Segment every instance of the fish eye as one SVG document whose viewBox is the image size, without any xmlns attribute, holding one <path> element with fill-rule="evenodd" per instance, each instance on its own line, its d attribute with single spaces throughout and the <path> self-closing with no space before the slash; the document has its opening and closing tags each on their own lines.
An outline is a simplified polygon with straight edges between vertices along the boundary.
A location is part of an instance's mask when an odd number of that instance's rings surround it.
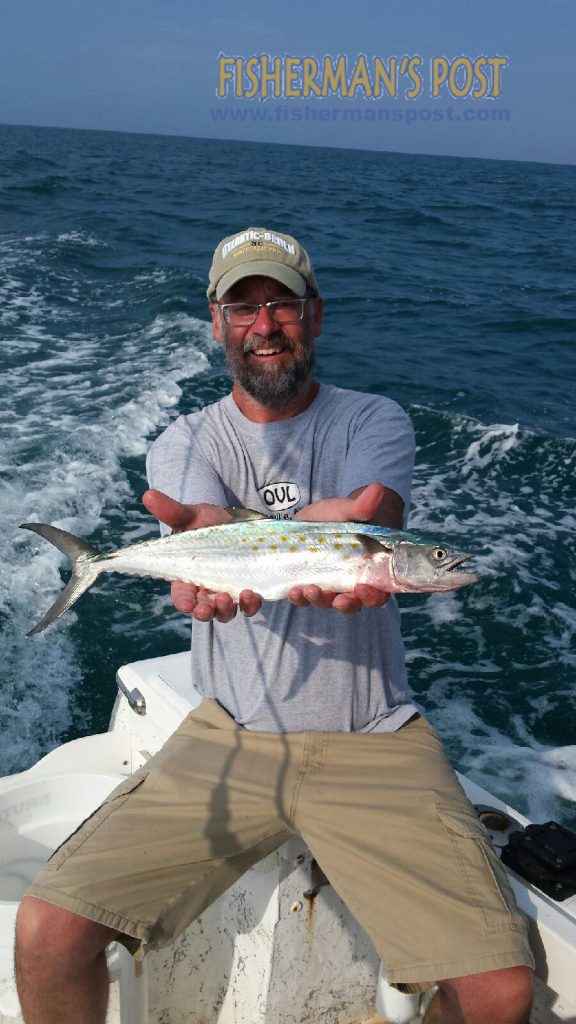
<svg viewBox="0 0 576 1024">
<path fill-rule="evenodd" d="M 432 555 L 433 559 L 437 561 L 441 561 L 445 559 L 447 555 L 447 550 L 442 548 L 438 547 L 432 550 Z"/>
</svg>

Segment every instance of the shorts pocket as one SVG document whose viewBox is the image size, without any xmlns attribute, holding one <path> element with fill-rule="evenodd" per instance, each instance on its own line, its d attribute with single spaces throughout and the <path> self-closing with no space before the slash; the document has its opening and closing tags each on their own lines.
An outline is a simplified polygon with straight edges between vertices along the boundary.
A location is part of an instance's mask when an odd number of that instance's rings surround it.
<svg viewBox="0 0 576 1024">
<path fill-rule="evenodd" d="M 70 855 L 78 850 L 83 844 L 110 816 L 114 812 L 121 807 L 132 794 L 142 786 L 149 774 L 147 769 L 143 768 L 130 775 L 115 788 L 105 799 L 102 804 L 86 817 L 68 837 L 54 850 L 48 861 L 51 868 L 58 870 L 66 861 Z"/>
<path fill-rule="evenodd" d="M 511 928 L 523 928 L 523 919 L 517 907 L 505 870 L 491 846 L 483 826 L 472 810 L 457 804 L 437 803 L 436 810 L 448 834 L 469 901 L 479 912 L 484 933 L 505 931 Z"/>
</svg>

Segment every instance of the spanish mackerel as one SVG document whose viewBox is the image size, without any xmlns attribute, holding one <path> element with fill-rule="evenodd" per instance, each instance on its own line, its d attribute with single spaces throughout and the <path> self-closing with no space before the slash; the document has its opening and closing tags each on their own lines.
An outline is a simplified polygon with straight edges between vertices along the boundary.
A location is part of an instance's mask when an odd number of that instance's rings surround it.
<svg viewBox="0 0 576 1024">
<path fill-rule="evenodd" d="M 276 520 L 245 509 L 230 510 L 233 520 L 229 523 L 181 532 L 141 542 L 104 554 L 77 537 L 53 526 L 33 522 L 22 524 L 22 528 L 35 532 L 64 552 L 73 562 L 72 574 L 64 590 L 43 618 L 27 635 L 39 633 L 60 617 L 104 571 L 190 582 L 213 591 L 227 592 L 236 601 L 244 589 L 254 590 L 262 599 L 273 601 L 285 598 L 292 587 L 314 584 L 327 591 L 350 592 L 359 583 L 369 584 L 384 592 L 424 592 L 452 590 L 477 581 L 477 574 L 459 571 L 458 567 L 471 556 L 451 550 L 444 545 L 431 543 L 409 533 L 370 524 Z"/>
</svg>

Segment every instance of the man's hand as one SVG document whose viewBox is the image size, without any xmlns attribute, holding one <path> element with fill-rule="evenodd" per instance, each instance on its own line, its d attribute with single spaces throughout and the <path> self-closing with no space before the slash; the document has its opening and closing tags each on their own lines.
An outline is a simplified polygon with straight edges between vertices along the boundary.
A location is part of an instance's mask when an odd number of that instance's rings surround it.
<svg viewBox="0 0 576 1024">
<path fill-rule="evenodd" d="M 174 581 L 171 588 L 172 600 L 178 611 L 191 614 L 197 621 L 208 622 L 214 619 L 224 623 L 234 618 L 238 608 L 247 616 L 254 615 L 261 607 L 261 600 L 253 591 L 247 590 L 241 592 L 237 606 L 229 594 L 222 592 L 216 593 L 182 581 Z M 177 532 L 216 525 L 230 521 L 230 515 L 219 506 L 206 503 L 192 504 L 181 504 L 158 490 L 149 490 L 144 493 L 142 501 L 150 513 Z"/>
<path fill-rule="evenodd" d="M 372 483 L 352 492 L 348 497 L 322 499 L 297 512 L 295 518 L 299 520 L 335 522 L 367 522 L 396 529 L 402 529 L 403 502 L 398 494 L 379 483 Z"/>
<path fill-rule="evenodd" d="M 294 518 L 299 520 L 335 522 L 368 522 L 400 529 L 402 525 L 403 501 L 395 492 L 378 483 L 374 483 L 354 491 L 347 498 L 332 498 L 320 500 L 299 511 Z M 390 596 L 367 584 L 359 584 L 350 593 L 338 593 L 323 591 L 316 585 L 291 588 L 287 598 L 298 607 L 312 606 L 324 609 L 332 608 L 346 614 L 353 614 L 364 608 L 382 607 Z"/>
</svg>

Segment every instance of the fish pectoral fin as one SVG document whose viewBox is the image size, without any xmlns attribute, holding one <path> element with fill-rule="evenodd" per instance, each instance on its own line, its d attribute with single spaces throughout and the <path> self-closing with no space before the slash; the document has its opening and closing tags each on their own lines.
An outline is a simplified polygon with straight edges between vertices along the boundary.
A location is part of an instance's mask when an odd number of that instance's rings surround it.
<svg viewBox="0 0 576 1024">
<path fill-rule="evenodd" d="M 269 520 L 271 517 L 257 511 L 248 508 L 240 507 L 230 506 L 225 509 L 231 516 L 233 522 L 240 522 L 262 520 Z"/>
<path fill-rule="evenodd" d="M 382 554 L 382 552 L 392 553 L 393 548 L 382 541 L 376 539 L 372 536 L 364 534 L 355 534 L 357 540 L 361 543 L 366 555 Z"/>
</svg>

